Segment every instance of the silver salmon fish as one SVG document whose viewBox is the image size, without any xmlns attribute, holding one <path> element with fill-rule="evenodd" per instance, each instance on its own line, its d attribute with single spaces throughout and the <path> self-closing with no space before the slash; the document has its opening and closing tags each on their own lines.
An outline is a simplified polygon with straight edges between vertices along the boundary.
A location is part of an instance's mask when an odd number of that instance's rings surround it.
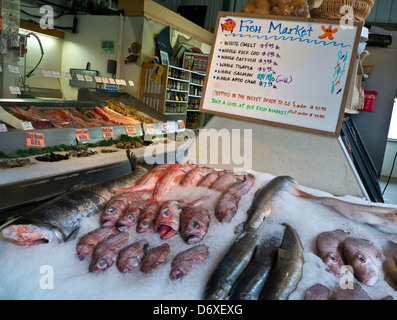
<svg viewBox="0 0 397 320">
<path fill-rule="evenodd" d="M 244 233 L 236 239 L 210 276 L 205 288 L 204 299 L 209 300 L 221 300 L 226 299 L 229 295 L 233 286 L 239 277 L 247 267 L 251 260 L 258 242 L 258 235 L 251 236 L 246 233 Z"/>
<path fill-rule="evenodd" d="M 269 217 L 273 209 L 274 203 L 278 196 L 281 191 L 286 190 L 296 183 L 294 179 L 288 176 L 280 176 L 273 179 L 263 187 L 256 192 L 254 199 L 250 208 L 247 213 L 248 215 L 246 222 L 244 224 L 244 230 L 251 234 L 256 233 L 260 226 L 263 222 L 265 218 Z"/>
<path fill-rule="evenodd" d="M 298 284 L 302 278 L 304 261 L 303 256 L 303 247 L 299 237 L 295 229 L 294 229 L 289 225 L 284 223 L 285 229 L 283 240 L 277 252 L 276 260 L 263 291 L 260 296 L 260 300 L 287 300 L 291 293 L 296 290 Z"/>
<path fill-rule="evenodd" d="M 329 207 L 340 213 L 344 216 L 351 220 L 370 225 L 379 230 L 386 233 L 397 234 L 397 207 L 390 207 L 362 204 L 358 204 L 331 197 L 319 197 L 305 192 L 299 189 L 295 188 L 294 196 L 302 197 Z"/>
<path fill-rule="evenodd" d="M 34 244 L 53 242 L 64 242 L 76 235 L 80 225 L 81 218 L 88 217 L 101 211 L 106 203 L 114 194 L 112 190 L 121 188 L 135 180 L 148 171 L 145 167 L 137 164 L 133 172 L 122 177 L 92 185 L 82 187 L 66 193 L 32 210 L 28 213 L 7 224 L 2 230 L 2 234 L 4 238 L 15 244 L 23 246 L 30 246 Z"/>
</svg>

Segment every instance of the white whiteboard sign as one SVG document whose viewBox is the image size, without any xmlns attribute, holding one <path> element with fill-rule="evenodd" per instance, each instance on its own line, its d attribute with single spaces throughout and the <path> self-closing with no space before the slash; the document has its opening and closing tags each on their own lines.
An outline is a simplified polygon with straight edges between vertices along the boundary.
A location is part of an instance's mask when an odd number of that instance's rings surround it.
<svg viewBox="0 0 397 320">
<path fill-rule="evenodd" d="M 249 120 L 297 127 L 332 135 L 339 135 L 347 92 L 345 88 L 350 82 L 352 66 L 357 54 L 358 39 L 361 32 L 361 25 L 355 25 L 348 29 L 340 27 L 337 20 L 328 20 L 289 18 L 267 16 L 260 18 L 256 15 L 249 15 L 223 12 L 218 15 L 217 28 L 212 49 L 210 65 L 206 80 L 205 93 L 201 102 L 200 111 Z"/>
</svg>

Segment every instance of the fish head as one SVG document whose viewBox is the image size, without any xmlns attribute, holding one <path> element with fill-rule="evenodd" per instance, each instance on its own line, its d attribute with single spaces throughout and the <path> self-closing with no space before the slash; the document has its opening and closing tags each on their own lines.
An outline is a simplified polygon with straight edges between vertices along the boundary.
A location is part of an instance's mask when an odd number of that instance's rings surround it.
<svg viewBox="0 0 397 320">
<path fill-rule="evenodd" d="M 361 282 L 366 285 L 371 286 L 375 284 L 379 278 L 382 271 L 382 254 L 380 250 L 371 242 L 365 239 L 354 238 L 349 236 L 345 241 L 344 249 L 344 253 L 350 266 L 354 267 L 353 268 L 355 277 Z"/>
<path fill-rule="evenodd" d="M 341 276 L 340 271 L 341 269 L 345 264 L 342 257 L 337 253 L 335 252 L 329 252 L 324 258 L 323 256 L 323 261 L 326 265 L 332 272 L 334 274 L 337 276 Z"/>
<path fill-rule="evenodd" d="M 1 231 L 4 238 L 16 245 L 25 246 L 31 246 L 37 244 L 48 243 L 57 240 L 60 242 L 62 238 L 60 234 L 55 230 L 51 230 L 51 229 L 34 225 L 13 225 L 13 224 L 6 227 Z"/>
<path fill-rule="evenodd" d="M 136 231 L 139 233 L 143 233 L 149 230 L 152 222 L 147 219 L 143 219 L 138 223 Z"/>
<path fill-rule="evenodd" d="M 90 265 L 89 270 L 90 272 L 95 273 L 99 273 L 104 271 L 111 266 L 108 260 L 104 257 L 100 257 L 100 258 Z"/>
<path fill-rule="evenodd" d="M 93 244 L 88 242 L 86 243 L 80 243 L 76 245 L 76 249 L 77 255 L 80 259 L 84 259 L 83 258 L 88 256 L 91 255 L 91 254 L 93 250 Z"/>
<path fill-rule="evenodd" d="M 137 214 L 139 213 L 138 211 L 135 215 L 133 211 L 129 211 L 117 222 L 117 226 L 120 231 L 125 231 L 129 229 L 130 227 L 134 226 L 137 222 Z"/>
<path fill-rule="evenodd" d="M 111 205 L 111 206 L 105 208 L 104 213 L 103 213 L 101 222 L 104 227 L 108 227 L 115 226 L 119 218 L 123 211 L 120 207 L 115 205 Z"/>
<path fill-rule="evenodd" d="M 222 287 L 216 287 L 214 288 L 210 291 L 205 293 L 205 299 L 208 300 L 222 300 L 226 299 L 228 294 L 229 290 L 230 289 L 225 286 L 220 286 Z"/>
<path fill-rule="evenodd" d="M 348 263 L 353 267 L 354 274 L 359 281 L 364 284 L 369 286 L 373 286 L 377 281 L 379 277 L 379 269 L 369 256 L 361 252 L 357 252 L 354 256 Z"/>
<path fill-rule="evenodd" d="M 189 244 L 197 243 L 198 242 L 203 239 L 207 231 L 208 225 L 204 222 L 200 220 L 202 219 L 192 219 L 189 224 L 186 230 L 182 236 L 185 242 Z"/>
</svg>

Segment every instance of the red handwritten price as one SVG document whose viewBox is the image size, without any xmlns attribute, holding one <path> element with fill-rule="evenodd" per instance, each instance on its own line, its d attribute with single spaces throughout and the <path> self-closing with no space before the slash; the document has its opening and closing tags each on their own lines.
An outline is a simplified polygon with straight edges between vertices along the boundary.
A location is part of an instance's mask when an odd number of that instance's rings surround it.
<svg viewBox="0 0 397 320">
<path fill-rule="evenodd" d="M 113 127 L 102 127 L 102 132 L 103 138 L 114 138 L 114 134 Z"/>
<path fill-rule="evenodd" d="M 127 125 L 126 127 L 125 125 L 125 130 L 127 135 L 130 136 L 135 137 L 137 136 L 136 127 L 131 125 Z"/>
<path fill-rule="evenodd" d="M 155 134 L 155 132 L 154 125 L 152 124 L 146 124 L 146 133 L 149 134 Z"/>
<path fill-rule="evenodd" d="M 88 141 L 90 140 L 90 136 L 88 130 L 89 129 L 75 129 L 75 131 L 76 137 L 78 141 Z"/>
<path fill-rule="evenodd" d="M 27 146 L 34 147 L 45 147 L 44 136 L 44 134 L 42 133 L 30 132 L 26 132 L 26 142 Z"/>
</svg>

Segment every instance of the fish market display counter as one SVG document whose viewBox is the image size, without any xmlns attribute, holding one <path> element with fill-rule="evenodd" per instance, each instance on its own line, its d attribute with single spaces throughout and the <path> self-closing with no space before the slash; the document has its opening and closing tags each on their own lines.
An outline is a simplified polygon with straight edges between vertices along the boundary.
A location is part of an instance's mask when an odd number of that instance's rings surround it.
<svg viewBox="0 0 397 320">
<path fill-rule="evenodd" d="M 191 138 L 185 135 L 184 126 L 174 121 L 168 122 L 164 116 L 149 109 L 149 116 L 145 113 L 147 106 L 130 96 L 106 96 L 102 97 L 112 98 L 117 102 L 101 101 L 12 100 L 2 100 L 1 105 L 5 108 L 18 110 L 18 116 L 27 121 L 31 119 L 33 127 L 23 130 L 16 130 L 9 127 L 8 131 L 0 132 L 0 150 L 1 154 L 0 165 L 0 222 L 8 218 L 27 211 L 23 207 L 47 200 L 65 192 L 76 185 L 90 184 L 120 176 L 130 171 L 130 166 L 124 149 L 133 149 L 137 157 L 141 159 L 145 156 L 157 162 L 172 161 L 182 158 Z M 127 117 L 105 122 L 93 113 L 94 109 L 99 112 L 110 103 L 122 109 L 127 105 L 120 103 L 117 98 L 129 103 L 136 108 L 134 112 L 136 119 Z M 63 111 L 70 112 L 70 121 L 57 121 Z M 94 118 L 82 118 L 85 111 Z M 7 117 L 8 112 L 3 109 L 3 116 Z M 144 120 L 154 122 L 139 123 Z M 117 141 L 123 145 L 117 147 Z M 109 114 L 113 115 L 109 109 Z"/>
<path fill-rule="evenodd" d="M 179 234 L 164 240 L 152 229 L 144 233 L 137 233 L 134 227 L 128 230 L 129 237 L 128 245 L 140 240 L 147 240 L 150 249 L 168 243 L 170 252 L 165 262 L 149 273 L 142 273 L 139 268 L 127 273 L 120 273 L 115 264 L 100 274 L 89 272 L 90 258 L 80 261 L 76 253 L 77 242 L 85 234 L 98 228 L 101 223 L 101 213 L 81 220 L 79 232 L 76 239 L 63 243 L 51 243 L 25 247 L 14 245 L 0 236 L 0 275 L 2 282 L 0 289 L 0 299 L 7 299 L 156 299 L 160 300 L 189 299 L 199 300 L 205 297 L 206 286 L 215 269 L 236 239 L 235 227 L 246 221 L 248 210 L 252 204 L 257 191 L 268 184 L 275 177 L 267 173 L 252 172 L 255 177 L 255 184 L 240 200 L 237 213 L 231 222 L 219 222 L 214 215 L 215 209 L 220 193 L 208 188 L 175 186 L 164 199 L 181 199 L 192 201 L 201 197 L 206 197 L 203 206 L 209 210 L 211 218 L 207 234 L 199 244 L 207 245 L 209 254 L 208 258 L 182 278 L 177 280 L 170 280 L 171 262 L 178 253 L 195 246 L 185 242 Z M 369 239 L 382 253 L 382 260 L 385 266 L 389 243 L 385 234 L 370 226 L 349 219 L 327 207 L 304 198 L 297 197 L 287 191 L 281 191 L 275 199 L 271 214 L 260 226 L 258 233 L 260 247 L 279 245 L 285 231 L 285 224 L 289 224 L 296 232 L 303 247 L 303 273 L 296 289 L 289 295 L 289 299 L 295 300 L 304 299 L 306 291 L 315 284 L 321 284 L 332 292 L 341 292 L 340 280 L 329 271 L 316 250 L 316 239 L 321 232 L 343 229 L 350 233 L 351 237 Z M 376 283 L 370 286 L 361 283 L 352 276 L 349 281 L 359 286 L 373 299 L 380 299 L 387 296 L 397 298 L 391 279 L 382 271 Z M 314 195 L 332 197 L 329 193 L 297 185 L 298 188 Z M 342 198 L 356 203 L 369 204 L 364 200 L 352 197 Z M 223 273 L 231 272 L 230 268 L 224 268 Z M 275 285 L 282 286 L 289 285 L 276 282 Z M 291 260 L 292 265 L 298 261 Z"/>
</svg>

